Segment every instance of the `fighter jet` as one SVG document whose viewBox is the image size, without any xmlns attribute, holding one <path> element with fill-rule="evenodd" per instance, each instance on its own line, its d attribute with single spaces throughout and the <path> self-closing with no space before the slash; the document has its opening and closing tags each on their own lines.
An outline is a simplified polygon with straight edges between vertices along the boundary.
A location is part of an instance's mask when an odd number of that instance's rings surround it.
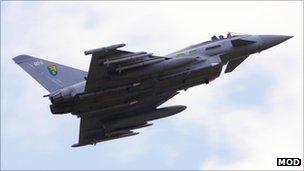
<svg viewBox="0 0 304 171">
<path fill-rule="evenodd" d="M 80 129 L 78 142 L 71 147 L 78 147 L 92 144 L 94 145 L 99 142 L 131 136 L 139 134 L 133 130 L 153 125 L 150 121 L 170 116 L 186 110 L 186 106 L 180 105 L 165 107 L 158 107 L 173 97 L 183 90 L 202 84 L 207 84 L 219 77 L 222 72 L 223 67 L 225 67 L 224 73 L 229 73 L 235 70 L 249 55 L 260 52 L 283 42 L 291 38 L 293 36 L 273 35 L 254 35 L 227 33 L 227 35 L 213 36 L 211 40 L 196 44 L 167 55 L 160 56 L 145 52 L 133 52 L 119 49 L 125 46 L 125 44 L 119 44 L 85 51 L 84 55 L 92 55 L 90 66 L 88 72 L 66 66 L 27 55 L 20 55 L 13 58 L 16 63 L 37 81 L 50 93 L 43 97 L 49 97 L 51 112 L 56 115 L 70 113 L 80 118 Z"/>
</svg>

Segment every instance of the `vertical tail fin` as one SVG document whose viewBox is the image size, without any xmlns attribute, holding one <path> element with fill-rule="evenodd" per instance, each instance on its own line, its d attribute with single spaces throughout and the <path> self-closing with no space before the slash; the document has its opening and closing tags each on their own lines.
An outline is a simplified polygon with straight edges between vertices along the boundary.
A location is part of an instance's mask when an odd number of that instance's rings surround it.
<svg viewBox="0 0 304 171">
<path fill-rule="evenodd" d="M 64 87 L 72 85 L 85 80 L 84 79 L 84 78 L 87 74 L 87 72 L 69 67 L 45 60 L 26 55 L 20 55 L 13 58 L 15 62 L 37 81 L 46 89 L 50 92 L 53 92 Z"/>
</svg>

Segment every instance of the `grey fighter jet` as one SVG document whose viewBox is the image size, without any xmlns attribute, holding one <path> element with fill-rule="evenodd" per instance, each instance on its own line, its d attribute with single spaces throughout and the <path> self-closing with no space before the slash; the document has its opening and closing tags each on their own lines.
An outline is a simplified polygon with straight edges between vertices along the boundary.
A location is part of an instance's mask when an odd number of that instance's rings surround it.
<svg viewBox="0 0 304 171">
<path fill-rule="evenodd" d="M 244 61 L 250 55 L 267 49 L 283 42 L 291 38 L 293 36 L 273 35 L 249 35 L 228 33 L 227 35 L 213 36 L 211 40 L 190 46 L 178 51 L 164 56 L 160 56 L 145 52 L 132 52 L 119 49 L 125 46 L 125 44 L 120 44 L 84 51 L 85 55 L 92 55 L 90 66 L 88 72 L 83 71 L 45 60 L 26 55 L 20 55 L 12 59 L 46 89 L 50 93 L 43 97 L 49 97 L 51 102 L 50 109 L 53 114 L 63 114 L 70 113 L 80 118 L 80 126 L 79 141 L 71 147 L 83 146 L 109 140 L 136 135 L 135 129 L 146 127 L 152 125 L 149 121 L 162 118 L 176 114 L 186 109 L 186 106 L 179 105 L 159 108 L 159 106 L 183 90 L 202 84 L 207 84 L 211 81 L 220 76 L 223 67 L 225 67 L 225 73 L 230 73 Z"/>
</svg>

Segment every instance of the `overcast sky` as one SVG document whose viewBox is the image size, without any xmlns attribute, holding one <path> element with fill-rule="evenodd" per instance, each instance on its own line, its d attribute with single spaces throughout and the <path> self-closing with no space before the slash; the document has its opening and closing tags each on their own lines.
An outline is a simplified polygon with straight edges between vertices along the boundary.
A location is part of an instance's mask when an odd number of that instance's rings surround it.
<svg viewBox="0 0 304 171">
<path fill-rule="evenodd" d="M 1 2 L 1 169 L 178 169 L 301 169 L 298 167 L 276 168 L 276 157 L 303 157 L 303 6 L 303 2 L 140 2 Z M 140 130 L 140 134 L 132 137 L 101 143 L 95 146 L 87 146 L 80 148 L 69 147 L 78 141 L 79 119 L 71 115 L 53 116 L 49 110 L 49 100 L 41 97 L 48 92 L 12 61 L 13 57 L 22 54 L 28 54 L 88 71 L 90 56 L 84 56 L 83 51 L 117 43 L 127 43 L 126 50 L 151 52 L 158 55 L 164 55 L 189 45 L 205 41 L 213 34 L 226 31 L 253 34 L 270 34 L 293 35 L 292 39 L 259 54 L 252 55 L 232 73 L 222 75 L 213 82 L 192 88 L 168 101 L 164 106 L 184 104 L 188 107 L 185 111 L 169 118 L 153 121 L 154 125 Z"/>
</svg>

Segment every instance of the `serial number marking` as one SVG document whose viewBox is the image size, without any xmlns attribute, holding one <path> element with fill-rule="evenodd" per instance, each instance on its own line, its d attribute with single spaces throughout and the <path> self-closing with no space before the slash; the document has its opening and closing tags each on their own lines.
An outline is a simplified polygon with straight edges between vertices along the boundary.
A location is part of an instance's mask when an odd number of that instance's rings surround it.
<svg viewBox="0 0 304 171">
<path fill-rule="evenodd" d="M 43 65 L 43 61 L 35 61 L 34 63 L 34 67 L 35 66 Z"/>
</svg>

